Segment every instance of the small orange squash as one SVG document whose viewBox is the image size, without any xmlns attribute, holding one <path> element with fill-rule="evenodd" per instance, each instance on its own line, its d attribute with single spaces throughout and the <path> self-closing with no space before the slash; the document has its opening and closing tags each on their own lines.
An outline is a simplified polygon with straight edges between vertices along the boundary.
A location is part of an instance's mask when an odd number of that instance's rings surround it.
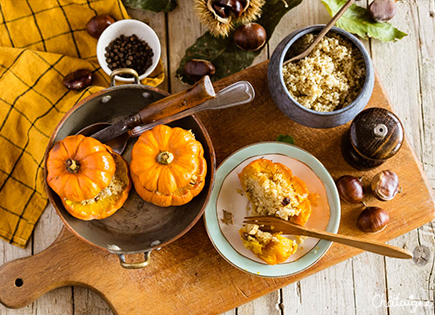
<svg viewBox="0 0 435 315">
<path fill-rule="evenodd" d="M 138 194 L 146 201 L 163 207 L 183 205 L 189 202 L 200 193 L 204 186 L 207 169 L 207 165 L 203 155 L 204 151 L 201 143 L 197 141 L 191 132 L 178 127 L 172 128 L 165 125 L 159 125 L 152 129 L 144 132 L 139 138 L 133 148 L 131 155 L 132 160 L 130 166 L 131 174 L 134 186 Z"/>
<path fill-rule="evenodd" d="M 81 135 L 67 137 L 56 143 L 50 151 L 47 160 L 47 181 L 50 187 L 59 195 L 66 210 L 73 216 L 83 220 L 102 219 L 111 215 L 121 208 L 127 198 L 132 185 L 129 175 L 128 164 L 120 155 L 113 152 L 111 148 L 92 138 Z"/>
<path fill-rule="evenodd" d="M 47 170 L 48 174 L 47 179 L 49 186 L 62 198 L 66 198 L 72 201 L 80 202 L 89 199 L 94 198 L 100 191 L 108 186 L 115 172 L 116 165 L 111 153 L 111 149 L 94 138 L 86 137 L 82 135 L 69 136 L 62 140 L 55 143 L 48 156 L 47 163 Z"/>
<path fill-rule="evenodd" d="M 103 219 L 110 216 L 122 207 L 128 197 L 132 185 L 129 174 L 128 163 L 118 154 L 112 151 L 112 155 L 116 164 L 116 170 L 112 180 L 108 187 L 104 189 L 94 198 L 86 201 L 76 202 L 63 198 L 62 201 L 65 208 L 70 214 L 77 218 L 84 220 Z"/>
</svg>

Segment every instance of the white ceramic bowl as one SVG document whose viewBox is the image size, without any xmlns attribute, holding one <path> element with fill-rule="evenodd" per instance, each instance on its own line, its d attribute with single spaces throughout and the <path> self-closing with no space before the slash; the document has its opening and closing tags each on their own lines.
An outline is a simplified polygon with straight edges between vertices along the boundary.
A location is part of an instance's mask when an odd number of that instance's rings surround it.
<svg viewBox="0 0 435 315">
<path fill-rule="evenodd" d="M 152 63 L 145 73 L 139 75 L 139 79 L 141 80 L 149 76 L 156 67 L 159 61 L 161 53 L 161 47 L 158 36 L 156 34 L 153 29 L 146 24 L 140 21 L 131 19 L 126 19 L 115 22 L 104 30 L 99 39 L 97 45 L 97 55 L 98 61 L 103 70 L 109 75 L 111 74 L 112 70 L 110 70 L 107 64 L 105 56 L 106 51 L 105 50 L 108 45 L 114 40 L 121 35 L 130 36 L 134 34 L 139 38 L 147 43 L 154 53 Z M 123 82 L 133 82 L 133 78 L 124 78 L 116 75 L 116 79 Z"/>
<path fill-rule="evenodd" d="M 231 264 L 237 268 L 248 273 L 264 277 L 284 277 L 298 273 L 314 265 L 329 249 L 331 242 L 312 238 L 308 238 L 299 246 L 298 251 L 285 262 L 277 265 L 267 265 L 250 251 L 244 247 L 238 232 L 242 225 L 243 218 L 252 214 L 246 209 L 250 204 L 242 190 L 238 175 L 247 164 L 256 159 L 263 158 L 282 163 L 290 168 L 293 174 L 301 179 L 306 183 L 308 190 L 316 196 L 316 201 L 312 203 L 312 213 L 306 226 L 324 230 L 334 233 L 338 231 L 340 219 L 340 199 L 334 181 L 324 166 L 311 154 L 295 146 L 279 142 L 261 142 L 240 149 L 227 158 L 217 169 L 214 187 L 205 211 L 205 224 L 207 232 L 216 250 Z M 233 224 L 226 224 L 222 222 L 224 216 L 223 209 L 233 214 Z M 294 240 L 295 236 L 285 235 Z"/>
</svg>

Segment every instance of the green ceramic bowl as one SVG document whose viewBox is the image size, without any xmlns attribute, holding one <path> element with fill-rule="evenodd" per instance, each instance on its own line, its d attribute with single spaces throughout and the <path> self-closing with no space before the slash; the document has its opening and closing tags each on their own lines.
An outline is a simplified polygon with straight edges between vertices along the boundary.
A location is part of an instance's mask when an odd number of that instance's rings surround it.
<svg viewBox="0 0 435 315">
<path fill-rule="evenodd" d="M 307 185 L 309 192 L 315 195 L 312 214 L 306 226 L 325 230 L 333 233 L 337 233 L 340 221 L 340 199 L 334 181 L 324 166 L 312 155 L 306 151 L 295 146 L 279 142 L 263 142 L 245 147 L 237 151 L 227 158 L 217 169 L 214 188 L 204 214 L 206 230 L 216 250 L 231 264 L 235 267 L 251 274 L 267 277 L 282 277 L 292 275 L 302 271 L 315 264 L 327 251 L 331 245 L 330 241 L 308 238 L 299 246 L 298 251 L 285 262 L 277 265 L 267 265 L 244 247 L 239 237 L 238 232 L 242 225 L 243 218 L 250 215 L 248 200 L 242 191 L 237 175 L 250 162 L 259 158 L 264 158 L 287 165 L 292 171 L 294 175 L 302 179 Z M 233 214 L 233 224 L 224 223 L 224 210 Z M 294 235 L 287 237 L 296 239 Z"/>
</svg>

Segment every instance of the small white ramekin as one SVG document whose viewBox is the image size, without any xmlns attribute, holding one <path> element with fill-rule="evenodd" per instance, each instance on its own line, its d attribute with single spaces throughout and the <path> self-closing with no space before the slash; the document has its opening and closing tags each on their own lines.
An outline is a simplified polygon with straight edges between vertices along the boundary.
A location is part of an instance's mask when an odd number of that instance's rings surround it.
<svg viewBox="0 0 435 315">
<path fill-rule="evenodd" d="M 149 76 L 156 67 L 159 61 L 161 53 L 161 45 L 158 37 L 152 28 L 146 24 L 140 21 L 131 19 L 124 19 L 126 20 L 121 20 L 114 23 L 105 29 L 98 40 L 97 47 L 97 55 L 98 61 L 102 69 L 110 76 L 112 70 L 109 69 L 105 56 L 106 48 L 110 43 L 121 35 L 130 36 L 134 34 L 139 38 L 147 43 L 153 52 L 153 58 L 151 66 L 143 74 L 139 74 L 139 79 L 141 80 Z M 133 82 L 134 78 L 124 78 L 116 75 L 116 80 L 124 82 Z"/>
</svg>

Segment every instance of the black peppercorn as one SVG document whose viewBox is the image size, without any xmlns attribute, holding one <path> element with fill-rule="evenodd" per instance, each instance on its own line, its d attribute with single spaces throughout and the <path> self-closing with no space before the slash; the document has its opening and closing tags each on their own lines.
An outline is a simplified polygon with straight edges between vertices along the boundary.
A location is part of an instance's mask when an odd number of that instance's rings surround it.
<svg viewBox="0 0 435 315">
<path fill-rule="evenodd" d="M 121 35 L 110 43 L 106 48 L 105 58 L 110 70 L 114 70 L 120 68 L 131 68 L 137 71 L 139 75 L 143 74 L 152 64 L 154 54 L 152 50 L 146 42 L 140 39 L 135 35 L 127 36 Z"/>
</svg>

